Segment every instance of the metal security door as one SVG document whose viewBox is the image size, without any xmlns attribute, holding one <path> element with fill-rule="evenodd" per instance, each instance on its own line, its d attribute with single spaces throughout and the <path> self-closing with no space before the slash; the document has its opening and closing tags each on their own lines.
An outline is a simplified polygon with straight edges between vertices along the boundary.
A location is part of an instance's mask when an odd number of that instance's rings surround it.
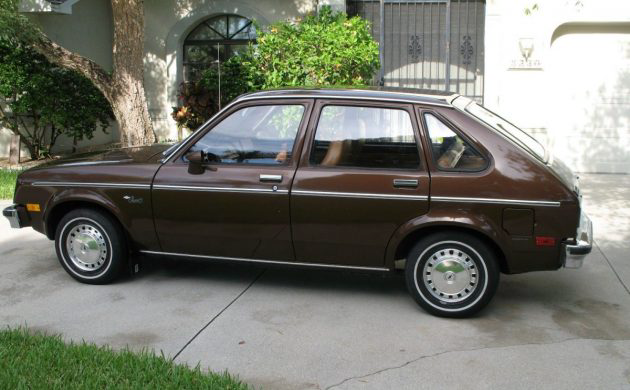
<svg viewBox="0 0 630 390">
<path fill-rule="evenodd" d="M 483 66 L 485 4 L 484 0 L 418 0 L 412 1 L 390 0 L 347 0 L 348 14 L 361 16 L 371 22 L 373 38 L 380 43 L 381 68 L 378 76 L 373 83 L 379 85 L 448 91 L 458 93 L 475 99 L 479 102 L 483 102 Z"/>
</svg>

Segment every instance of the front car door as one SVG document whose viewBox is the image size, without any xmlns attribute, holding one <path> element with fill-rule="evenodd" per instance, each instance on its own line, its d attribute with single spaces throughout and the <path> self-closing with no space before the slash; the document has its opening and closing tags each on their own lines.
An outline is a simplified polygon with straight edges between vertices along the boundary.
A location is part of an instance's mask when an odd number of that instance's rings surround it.
<svg viewBox="0 0 630 390">
<path fill-rule="evenodd" d="M 291 206 L 293 237 L 297 261 L 367 267 L 383 267 L 386 247 L 394 231 L 402 224 L 427 212 L 430 181 L 419 139 L 419 133 L 411 105 L 390 103 L 386 104 L 329 100 L 317 100 L 291 193 Z"/>
<path fill-rule="evenodd" d="M 196 255 L 222 258 L 294 261 L 290 230 L 289 192 L 297 164 L 295 156 L 299 153 L 300 138 L 303 133 L 312 104 L 310 100 L 267 100 L 242 103 L 227 111 L 205 131 L 197 135 L 179 152 L 160 168 L 154 180 L 152 194 L 156 229 L 163 252 L 186 255 Z M 209 157 L 203 174 L 189 174 L 186 154 L 202 150 Z"/>
</svg>

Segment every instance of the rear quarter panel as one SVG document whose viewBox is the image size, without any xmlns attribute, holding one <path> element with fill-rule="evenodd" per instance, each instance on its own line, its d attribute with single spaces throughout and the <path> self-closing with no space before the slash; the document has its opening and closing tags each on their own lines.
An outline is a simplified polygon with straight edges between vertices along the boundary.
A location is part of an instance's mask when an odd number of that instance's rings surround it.
<svg viewBox="0 0 630 390">
<path fill-rule="evenodd" d="M 431 151 L 422 112 L 431 112 L 469 138 L 475 147 L 490 159 L 488 167 L 480 172 L 449 172 L 438 170 L 430 153 L 426 156 L 430 167 L 431 181 L 430 209 L 428 214 L 401 226 L 393 236 L 386 254 L 388 265 L 395 260 L 397 246 L 410 232 L 428 226 L 458 226 L 470 228 L 493 240 L 503 252 L 509 273 L 556 269 L 560 266 L 560 240 L 574 236 L 578 223 L 580 210 L 577 197 L 541 162 L 498 134 L 456 109 L 443 107 L 417 107 L 418 121 L 422 124 L 424 150 Z M 503 213 L 506 208 L 528 209 L 533 211 L 534 221 L 531 235 L 510 235 L 503 227 Z M 554 202 L 559 202 L 558 206 L 513 203 L 462 201 L 473 198 Z M 550 236 L 556 238 L 555 246 L 541 247 L 535 245 L 535 236 Z M 460 200 L 437 200 L 440 198 L 460 198 Z"/>
</svg>

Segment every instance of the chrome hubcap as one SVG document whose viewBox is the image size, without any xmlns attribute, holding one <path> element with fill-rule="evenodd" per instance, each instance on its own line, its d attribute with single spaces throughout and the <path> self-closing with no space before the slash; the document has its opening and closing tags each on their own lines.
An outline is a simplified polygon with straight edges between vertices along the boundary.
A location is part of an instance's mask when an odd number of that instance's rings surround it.
<svg viewBox="0 0 630 390">
<path fill-rule="evenodd" d="M 102 233 L 93 226 L 85 224 L 80 224 L 73 227 L 66 238 L 66 248 L 70 259 L 76 267 L 83 271 L 95 271 L 99 269 L 104 265 L 107 258 L 107 247 L 105 239 Z"/>
<path fill-rule="evenodd" d="M 425 285 L 431 294 L 438 299 L 445 302 L 452 303 L 458 302 L 464 300 L 476 290 L 478 282 L 478 273 L 475 264 L 470 255 L 460 249 L 450 247 L 438 250 L 431 255 L 429 259 L 425 264 L 423 271 L 423 278 Z"/>
</svg>

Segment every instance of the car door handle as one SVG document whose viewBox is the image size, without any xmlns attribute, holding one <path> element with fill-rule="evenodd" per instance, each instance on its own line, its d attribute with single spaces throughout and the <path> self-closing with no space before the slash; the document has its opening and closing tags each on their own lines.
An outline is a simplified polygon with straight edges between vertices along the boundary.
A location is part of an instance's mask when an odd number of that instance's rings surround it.
<svg viewBox="0 0 630 390">
<path fill-rule="evenodd" d="M 281 175 L 261 174 L 259 177 L 260 182 L 274 182 L 278 183 L 282 181 L 282 175 Z"/>
<path fill-rule="evenodd" d="M 416 179 L 394 179 L 393 182 L 393 186 L 397 188 L 417 188 L 418 186 L 418 180 Z"/>
</svg>

